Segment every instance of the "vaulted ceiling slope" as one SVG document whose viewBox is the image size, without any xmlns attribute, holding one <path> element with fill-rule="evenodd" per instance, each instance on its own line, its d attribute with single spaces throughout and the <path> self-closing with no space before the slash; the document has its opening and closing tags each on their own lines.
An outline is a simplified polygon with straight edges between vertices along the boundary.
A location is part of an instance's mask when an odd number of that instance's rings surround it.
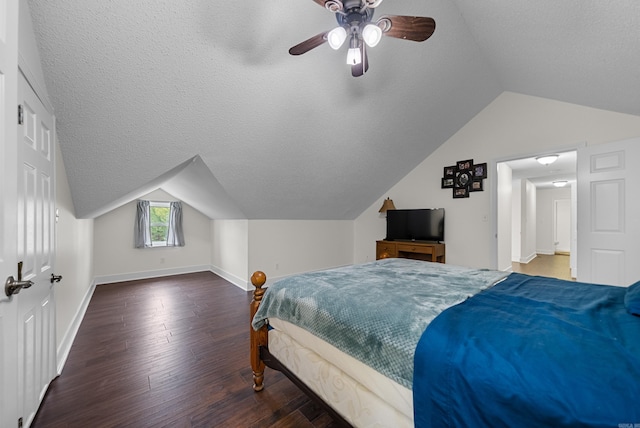
<svg viewBox="0 0 640 428">
<path fill-rule="evenodd" d="M 196 195 L 211 218 L 308 219 L 353 219 L 505 90 L 632 114 L 640 115 L 640 1 L 601 2 L 578 0 L 498 0 L 484 3 L 473 0 L 385 0 L 376 10 L 376 16 L 387 14 L 430 16 L 438 23 L 433 37 L 422 43 L 386 38 L 369 53 L 371 67 L 365 77 L 352 78 L 342 51 L 335 52 L 325 45 L 297 58 L 286 53 L 290 46 L 335 26 L 334 16 L 309 0 L 248 1 L 68 0 L 62 1 L 28 0 L 48 89 L 56 113 L 58 136 L 78 217 L 96 217 L 150 187 L 165 185 L 173 196 Z"/>
</svg>

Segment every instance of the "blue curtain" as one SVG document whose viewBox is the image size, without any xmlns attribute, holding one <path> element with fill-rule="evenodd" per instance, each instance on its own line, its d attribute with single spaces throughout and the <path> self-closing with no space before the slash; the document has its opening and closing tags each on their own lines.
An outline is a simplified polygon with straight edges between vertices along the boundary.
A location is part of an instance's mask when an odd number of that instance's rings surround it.
<svg viewBox="0 0 640 428">
<path fill-rule="evenodd" d="M 170 202 L 170 212 L 168 233 L 167 240 L 167 246 L 183 246 L 185 245 L 183 229 L 182 224 L 182 207 L 181 202 Z"/>
<path fill-rule="evenodd" d="M 134 242 L 135 248 L 142 248 L 151 247 L 150 223 L 149 214 L 149 208 L 150 202 L 145 200 L 139 200 L 137 204 L 136 219 L 134 229 Z"/>
</svg>

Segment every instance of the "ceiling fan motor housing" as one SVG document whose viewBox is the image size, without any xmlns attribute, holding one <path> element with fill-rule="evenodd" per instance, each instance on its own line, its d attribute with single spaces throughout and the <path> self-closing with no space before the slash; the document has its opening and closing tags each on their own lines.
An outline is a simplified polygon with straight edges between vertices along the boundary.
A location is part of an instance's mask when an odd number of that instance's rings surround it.
<svg viewBox="0 0 640 428">
<path fill-rule="evenodd" d="M 359 9 L 362 5 L 362 4 L 361 0 L 343 0 L 342 4 L 343 3 L 345 10 L 349 11 L 349 10 L 357 8 Z"/>
<path fill-rule="evenodd" d="M 359 2 L 357 2 L 358 6 L 354 8 L 347 9 L 345 13 L 336 13 L 336 18 L 339 25 L 341 26 L 350 28 L 352 32 L 357 29 L 361 29 L 367 23 L 371 22 L 374 13 L 374 9 L 367 8 L 363 11 L 361 11 L 359 6 Z"/>
</svg>

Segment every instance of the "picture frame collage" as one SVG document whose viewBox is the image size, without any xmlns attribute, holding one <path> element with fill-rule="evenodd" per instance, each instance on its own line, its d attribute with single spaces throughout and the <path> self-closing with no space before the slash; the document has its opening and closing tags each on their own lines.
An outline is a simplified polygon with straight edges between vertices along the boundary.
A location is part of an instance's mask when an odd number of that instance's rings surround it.
<svg viewBox="0 0 640 428">
<path fill-rule="evenodd" d="M 485 178 L 487 178 L 487 164 L 483 163 L 475 164 L 473 159 L 469 159 L 456 162 L 454 166 L 448 166 L 444 167 L 443 174 L 441 181 L 441 189 L 447 189 L 451 187 L 453 198 L 468 198 L 471 192 L 484 191 L 483 183 Z"/>
</svg>

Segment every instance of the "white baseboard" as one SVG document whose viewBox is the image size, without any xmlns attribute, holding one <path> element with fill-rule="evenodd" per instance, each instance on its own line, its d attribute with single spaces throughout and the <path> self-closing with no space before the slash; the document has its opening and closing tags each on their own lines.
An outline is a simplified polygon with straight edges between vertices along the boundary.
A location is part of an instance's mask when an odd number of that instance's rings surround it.
<svg viewBox="0 0 640 428">
<path fill-rule="evenodd" d="M 78 331 L 87 309 L 96 287 L 96 283 L 94 280 L 84 295 L 71 323 L 57 349 L 57 375 L 61 374 Z"/>
<path fill-rule="evenodd" d="M 203 265 L 199 266 L 195 266 L 183 267 L 149 271 L 137 272 L 122 274 L 99 276 L 95 277 L 94 281 L 96 285 L 129 281 L 136 280 L 153 278 L 191 273 L 206 271 L 211 271 L 211 266 L 207 265 Z"/>
<path fill-rule="evenodd" d="M 542 255 L 554 255 L 555 253 L 555 251 L 553 250 L 536 250 L 536 253 Z"/>
<path fill-rule="evenodd" d="M 225 271 L 215 266 L 210 266 L 208 270 L 221 277 L 229 282 L 245 291 L 248 291 L 254 287 L 249 287 L 249 283 L 248 281 L 228 272 Z"/>
<path fill-rule="evenodd" d="M 211 266 L 210 270 L 214 273 L 245 291 L 253 291 L 254 289 L 253 285 L 251 284 L 250 279 L 248 280 L 243 279 L 235 275 L 225 271 L 215 266 Z M 289 275 L 271 276 L 267 276 L 267 281 L 264 286 L 266 288 L 270 285 L 280 280 L 289 277 L 295 274 L 287 274 Z"/>
<path fill-rule="evenodd" d="M 535 253 L 531 254 L 525 258 L 521 258 L 519 262 L 520 263 L 526 264 L 530 262 L 534 259 L 535 259 L 537 255 L 538 254 Z"/>
</svg>

